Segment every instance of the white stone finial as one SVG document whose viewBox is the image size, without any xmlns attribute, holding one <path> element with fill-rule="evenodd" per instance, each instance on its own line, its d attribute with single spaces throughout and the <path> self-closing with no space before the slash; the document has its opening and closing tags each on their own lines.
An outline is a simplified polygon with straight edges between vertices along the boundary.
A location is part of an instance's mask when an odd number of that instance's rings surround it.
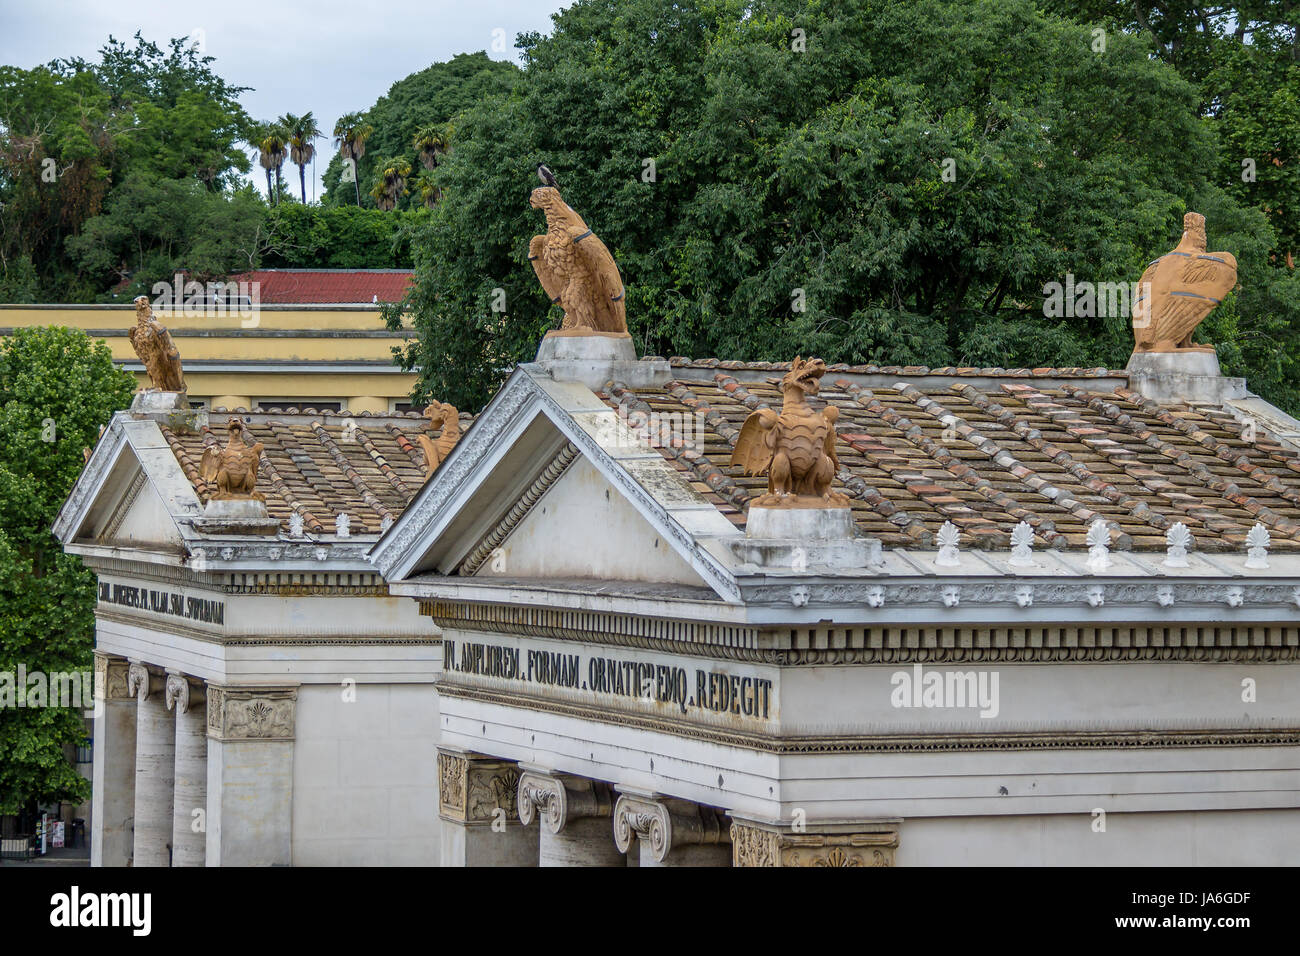
<svg viewBox="0 0 1300 956">
<path fill-rule="evenodd" d="M 1099 573 L 1108 569 L 1111 565 L 1109 554 L 1110 531 L 1104 519 L 1098 518 L 1092 524 L 1087 532 L 1086 541 L 1089 546 L 1089 557 L 1086 565 L 1091 573 Z"/>
<path fill-rule="evenodd" d="M 1191 534 L 1184 523 L 1176 522 L 1166 532 L 1167 555 L 1163 563 L 1164 567 L 1175 568 L 1189 568 L 1187 554 L 1192 542 Z"/>
<path fill-rule="evenodd" d="M 337 515 L 335 523 L 337 537 L 342 538 L 346 538 L 350 536 L 350 519 L 347 514 L 342 512 Z"/>
<path fill-rule="evenodd" d="M 304 522 L 302 514 L 294 510 L 289 517 L 289 532 L 292 537 L 299 537 L 303 536 L 304 530 Z"/>
<path fill-rule="evenodd" d="M 1036 567 L 1032 554 L 1033 530 L 1027 521 L 1020 521 L 1011 532 L 1010 540 L 1012 547 L 1012 553 L 1008 564 L 1013 567 Z"/>
<path fill-rule="evenodd" d="M 1267 528 L 1261 523 L 1256 523 L 1247 535 L 1246 540 L 1248 555 L 1244 567 L 1252 569 L 1267 569 L 1269 565 L 1267 559 L 1267 551 L 1271 544 L 1271 539 Z"/>
<path fill-rule="evenodd" d="M 955 567 L 960 566 L 959 556 L 960 531 L 949 521 L 945 521 L 938 533 L 937 539 L 939 546 L 938 554 L 935 559 L 935 565 L 943 567 Z"/>
</svg>

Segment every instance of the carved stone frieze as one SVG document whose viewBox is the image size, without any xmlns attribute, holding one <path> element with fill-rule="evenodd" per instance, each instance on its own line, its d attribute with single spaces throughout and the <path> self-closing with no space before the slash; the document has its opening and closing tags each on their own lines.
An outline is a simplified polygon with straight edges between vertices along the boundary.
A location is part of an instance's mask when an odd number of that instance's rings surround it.
<svg viewBox="0 0 1300 956">
<path fill-rule="evenodd" d="M 210 737 L 223 740 L 292 740 L 294 736 L 297 687 L 243 687 L 233 686 L 215 687 L 210 685 L 207 692 L 208 708 L 208 732 Z"/>
<path fill-rule="evenodd" d="M 468 825 L 489 825 L 500 822 L 510 825 L 519 824 L 518 793 L 521 772 L 515 763 L 471 753 L 439 748 L 438 756 L 440 815 L 445 819 Z"/>
<path fill-rule="evenodd" d="M 681 799 L 621 792 L 613 809 L 615 844 L 621 853 L 627 853 L 634 840 L 646 841 L 656 862 L 663 862 L 675 846 L 724 844 L 730 842 L 730 833 L 725 816 L 722 811 Z"/>
<path fill-rule="evenodd" d="M 517 798 L 518 816 L 524 826 L 530 825 L 537 816 L 552 833 L 560 834 L 569 820 L 590 817 L 610 817 L 613 809 L 613 794 L 607 784 L 585 778 L 566 775 L 555 775 L 529 770 L 522 773 L 518 783 Z"/>
<path fill-rule="evenodd" d="M 811 823 L 808 829 L 797 831 L 793 826 L 755 823 L 735 819 L 730 828 L 734 867 L 890 867 L 894 865 L 899 839 L 899 821 L 865 821 L 860 824 L 834 824 L 823 828 Z"/>
<path fill-rule="evenodd" d="M 97 699 L 108 700 L 129 700 L 135 696 L 129 685 L 129 663 L 125 659 L 96 651 L 94 655 L 95 681 L 95 694 Z"/>
</svg>

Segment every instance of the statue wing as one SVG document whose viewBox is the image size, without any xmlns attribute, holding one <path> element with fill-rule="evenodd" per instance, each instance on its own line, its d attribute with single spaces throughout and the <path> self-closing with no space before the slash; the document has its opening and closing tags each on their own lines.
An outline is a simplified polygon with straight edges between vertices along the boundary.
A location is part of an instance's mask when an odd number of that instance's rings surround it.
<svg viewBox="0 0 1300 956">
<path fill-rule="evenodd" d="M 545 261 L 542 254 L 546 243 L 546 235 L 538 235 L 531 240 L 529 250 L 529 260 L 532 265 L 541 285 L 553 303 L 558 303 L 565 284 L 555 275 Z"/>
<path fill-rule="evenodd" d="M 207 446 L 204 451 L 200 462 L 199 473 L 201 478 L 206 482 L 210 483 L 215 481 L 220 467 L 221 451 L 215 446 Z"/>
<path fill-rule="evenodd" d="M 756 411 L 748 417 L 743 425 L 731 458 L 731 465 L 740 465 L 746 475 L 758 475 L 768 473 L 774 454 L 773 430 L 770 425 L 765 425 L 761 411 Z"/>
<path fill-rule="evenodd" d="M 416 437 L 418 442 L 424 453 L 426 462 L 426 478 L 431 475 L 440 463 L 435 445 L 427 435 L 423 434 L 417 434 Z"/>
<path fill-rule="evenodd" d="M 1237 269 L 1235 257 L 1227 253 L 1211 253 L 1192 256 L 1184 263 L 1181 276 L 1183 282 L 1190 284 L 1212 283 L 1215 288 L 1223 289 L 1219 297 L 1226 295 L 1236 283 Z"/>
</svg>

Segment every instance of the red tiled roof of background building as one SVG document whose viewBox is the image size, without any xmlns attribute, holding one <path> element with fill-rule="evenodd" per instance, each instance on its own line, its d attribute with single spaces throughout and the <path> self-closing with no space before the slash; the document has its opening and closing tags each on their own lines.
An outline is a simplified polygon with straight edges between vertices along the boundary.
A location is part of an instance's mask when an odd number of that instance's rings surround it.
<svg viewBox="0 0 1300 956">
<path fill-rule="evenodd" d="M 229 282 L 259 282 L 260 304 L 349 304 L 399 301 L 413 282 L 413 270 L 358 269 L 354 270 L 320 269 L 260 269 L 229 276 Z"/>
</svg>

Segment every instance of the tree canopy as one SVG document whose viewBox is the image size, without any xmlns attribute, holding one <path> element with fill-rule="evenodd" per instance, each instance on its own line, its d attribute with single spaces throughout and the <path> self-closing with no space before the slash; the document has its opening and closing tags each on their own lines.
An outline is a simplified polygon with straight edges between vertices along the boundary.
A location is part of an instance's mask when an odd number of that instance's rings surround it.
<svg viewBox="0 0 1300 956">
<path fill-rule="evenodd" d="M 552 34 L 520 36 L 525 72 L 516 87 L 459 115 L 453 151 L 433 174 L 444 197 L 413 239 L 419 280 L 407 303 L 420 335 L 404 357 L 408 367 L 421 366 L 420 392 L 472 407 L 483 402 L 512 362 L 528 359 L 558 315 L 525 263 L 529 237 L 545 227 L 526 201 L 539 160 L 557 173 L 563 193 L 615 254 L 628 287 L 628 323 L 643 352 L 768 360 L 812 352 L 832 361 L 975 366 L 1123 365 L 1133 345 L 1127 315 L 1049 318 L 1043 312 L 1045 282 L 1136 282 L 1147 262 L 1176 243 L 1185 210 L 1208 215 L 1211 243 L 1239 258 L 1242 290 L 1219 310 L 1204 338 L 1220 345 L 1226 373 L 1249 373 L 1252 385 L 1277 401 L 1295 402 L 1295 374 L 1289 355 L 1298 323 L 1295 273 L 1274 269 L 1278 237 L 1261 205 L 1246 200 L 1221 173 L 1219 129 L 1205 120 L 1201 85 L 1155 56 L 1147 34 L 1112 28 L 1099 46 L 1096 26 L 1043 12 L 1028 0 L 675 0 L 581 0 L 555 16 Z"/>
</svg>

